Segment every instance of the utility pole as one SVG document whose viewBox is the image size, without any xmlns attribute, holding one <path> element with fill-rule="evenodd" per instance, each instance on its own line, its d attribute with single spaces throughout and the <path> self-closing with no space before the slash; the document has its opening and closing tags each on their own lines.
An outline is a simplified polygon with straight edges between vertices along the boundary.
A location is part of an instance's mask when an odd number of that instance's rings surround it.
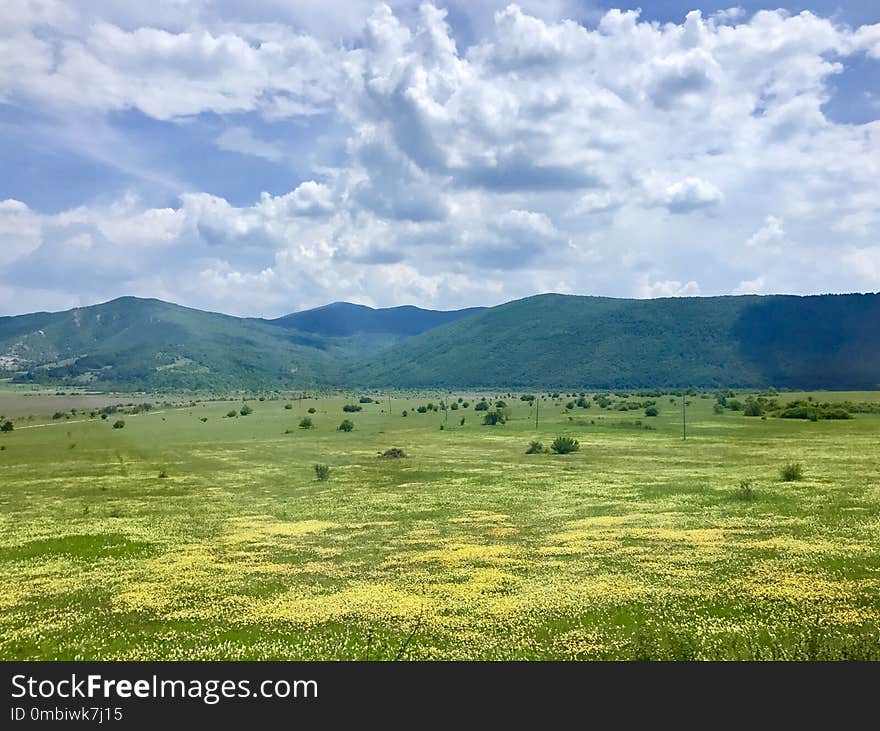
<svg viewBox="0 0 880 731">
<path fill-rule="evenodd" d="M 538 413 L 539 409 L 540 397 L 536 397 L 535 402 L 535 425 L 536 431 L 538 428 Z"/>
<path fill-rule="evenodd" d="M 683 392 L 682 399 L 682 436 L 683 440 L 686 440 L 686 400 L 687 396 L 686 392 Z"/>
</svg>

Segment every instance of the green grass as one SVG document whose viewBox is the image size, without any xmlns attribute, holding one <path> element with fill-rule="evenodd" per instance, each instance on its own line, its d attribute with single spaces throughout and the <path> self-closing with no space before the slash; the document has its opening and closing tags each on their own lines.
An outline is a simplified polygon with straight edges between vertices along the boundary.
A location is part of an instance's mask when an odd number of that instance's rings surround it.
<svg viewBox="0 0 880 731">
<path fill-rule="evenodd" d="M 713 398 L 690 397 L 687 441 L 681 441 L 680 399 L 656 398 L 660 416 L 647 419 L 640 410 L 563 409 L 570 397 L 542 400 L 537 430 L 532 406 L 504 394 L 511 416 L 504 425 L 483 426 L 472 404 L 486 394 L 463 393 L 472 406 L 448 413 L 417 413 L 416 407 L 446 394 L 383 398 L 353 415 L 341 411 L 360 394 L 310 399 L 251 400 L 252 415 L 225 419 L 242 401 L 215 401 L 125 415 L 125 429 L 86 415 L 53 422 L 51 398 L 40 415 L 16 419 L 16 431 L 0 435 L 0 617 L 0 659 L 394 659 L 410 635 L 402 659 L 880 659 L 880 486 L 877 455 L 880 415 L 858 414 L 852 420 L 815 422 L 712 413 Z M 578 439 L 580 451 L 565 455 L 524 453 L 533 439 L 548 445 L 560 434 Z M 880 401 L 880 392 L 813 396 L 818 400 Z M 790 461 L 803 465 L 803 479 L 783 483 L 779 468 Z M 405 459 L 381 459 L 378 454 L 394 446 L 406 450 Z M 6 400 L 27 398 L 9 391 L 0 395 L 0 413 L 12 413 Z M 316 480 L 315 463 L 330 466 L 329 480 Z M 315 429 L 297 428 L 311 406 Z M 344 417 L 356 423 L 350 434 L 335 429 Z M 750 480 L 750 500 L 736 495 L 743 480 Z"/>
</svg>

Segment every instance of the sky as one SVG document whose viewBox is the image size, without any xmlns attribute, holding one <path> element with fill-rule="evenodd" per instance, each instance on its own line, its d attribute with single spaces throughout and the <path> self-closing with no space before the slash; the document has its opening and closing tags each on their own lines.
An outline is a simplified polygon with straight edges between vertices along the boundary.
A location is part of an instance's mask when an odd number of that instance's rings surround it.
<svg viewBox="0 0 880 731">
<path fill-rule="evenodd" d="M 5 0 L 0 30 L 0 315 L 83 306 L 130 294 L 236 315 L 272 317 L 340 300 L 382 307 L 410 304 L 439 309 L 491 305 L 542 292 L 634 297 L 788 293 L 880 291 L 880 5 L 874 0 L 814 0 L 778 7 L 759 2 L 574 2 L 371 2 L 367 0 L 153 0 L 144 4 L 118 0 Z"/>
</svg>

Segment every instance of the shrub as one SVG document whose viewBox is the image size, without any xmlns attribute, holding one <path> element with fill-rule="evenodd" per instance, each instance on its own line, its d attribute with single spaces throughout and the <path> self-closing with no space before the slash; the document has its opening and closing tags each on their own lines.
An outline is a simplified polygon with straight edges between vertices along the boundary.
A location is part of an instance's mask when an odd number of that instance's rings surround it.
<svg viewBox="0 0 880 731">
<path fill-rule="evenodd" d="M 349 413 L 353 413 L 358 412 L 362 410 L 362 406 L 355 404 L 347 404 L 343 406 L 343 412 Z"/>
<path fill-rule="evenodd" d="M 525 453 L 528 454 L 538 454 L 543 452 L 544 450 L 543 444 L 539 441 L 534 440 L 530 442 L 530 443 Z"/>
<path fill-rule="evenodd" d="M 460 426 L 463 426 L 465 423 L 465 417 L 461 417 L 460 422 L 459 421 Z"/>
<path fill-rule="evenodd" d="M 583 395 L 578 398 L 576 402 L 576 406 L 583 408 L 590 408 L 590 405 L 586 398 Z"/>
<path fill-rule="evenodd" d="M 206 417 L 200 417 L 200 421 L 203 423 L 207 422 L 208 418 Z"/>
<path fill-rule="evenodd" d="M 743 411 L 744 415 L 748 417 L 758 417 L 763 414 L 763 410 L 759 402 L 755 400 L 750 400 L 746 402 L 745 407 Z"/>
<path fill-rule="evenodd" d="M 252 413 L 253 412 L 252 408 L 245 404 L 241 408 L 239 412 L 242 416 L 246 416 Z"/>
<path fill-rule="evenodd" d="M 125 424 L 125 420 L 118 420 L 114 422 L 113 427 L 115 429 L 119 429 L 124 428 Z"/>
<path fill-rule="evenodd" d="M 566 410 L 571 410 L 575 408 L 575 402 L 571 401 L 568 401 L 565 406 Z"/>
<path fill-rule="evenodd" d="M 164 479 L 168 477 L 168 475 L 167 471 L 163 469 L 163 471 L 162 469 L 158 475 L 159 480 L 160 479 Z"/>
<path fill-rule="evenodd" d="M 450 406 L 450 409 L 453 410 L 458 410 L 459 408 L 459 404 L 456 402 L 452 402 Z"/>
<path fill-rule="evenodd" d="M 315 407 L 310 407 L 307 409 L 307 413 L 312 414 L 316 413 L 316 411 Z"/>
<path fill-rule="evenodd" d="M 659 412 L 656 406 L 648 406 L 644 412 L 646 417 L 657 417 Z"/>
<path fill-rule="evenodd" d="M 228 418 L 232 418 L 237 417 L 238 413 L 235 409 L 228 411 L 226 415 Z M 102 415 L 102 418 L 106 418 L 106 415 Z"/>
<path fill-rule="evenodd" d="M 317 480 L 321 481 L 325 481 L 329 479 L 330 473 L 330 468 L 328 465 L 320 464 L 315 464 L 314 468 L 316 475 Z"/>
<path fill-rule="evenodd" d="M 337 428 L 338 431 L 349 432 L 353 430 L 355 425 L 350 419 L 344 419 Z"/>
<path fill-rule="evenodd" d="M 486 401 L 482 401 L 478 403 L 477 403 L 474 408 L 475 411 L 488 411 L 489 407 L 489 405 Z"/>
<path fill-rule="evenodd" d="M 293 407 L 294 406 L 290 403 L 286 403 L 284 407 L 285 410 L 291 410 Z"/>
<path fill-rule="evenodd" d="M 403 410 L 402 413 L 402 417 L 406 417 L 408 416 L 408 412 L 407 410 Z"/>
<path fill-rule="evenodd" d="M 66 414 L 63 412 L 55 412 L 52 417 L 53 420 L 56 420 L 64 418 Z"/>
<path fill-rule="evenodd" d="M 299 427 L 305 429 L 310 429 L 314 427 L 312 419 L 308 417 L 304 417 L 299 423 Z"/>
<path fill-rule="evenodd" d="M 802 465 L 797 462 L 790 462 L 783 465 L 780 469 L 780 474 L 782 481 L 789 482 L 801 480 L 803 476 L 803 472 Z"/>
<path fill-rule="evenodd" d="M 483 425 L 488 425 L 493 426 L 505 423 L 505 418 L 503 414 L 497 411 L 492 411 L 485 414 L 483 420 Z"/>
<path fill-rule="evenodd" d="M 735 494 L 736 499 L 744 501 L 749 501 L 755 498 L 755 493 L 751 480 L 743 479 L 740 482 Z"/>
<path fill-rule="evenodd" d="M 403 458 L 407 456 L 404 450 L 400 448 L 391 448 L 380 454 L 380 458 L 390 459 L 394 459 Z"/>
<path fill-rule="evenodd" d="M 14 430 L 14 426 L 12 421 L 7 420 L 0 425 L 0 432 L 10 432 Z"/>
<path fill-rule="evenodd" d="M 495 405 L 497 409 L 501 409 L 506 408 L 507 404 L 502 400 L 498 400 Z"/>
<path fill-rule="evenodd" d="M 428 410 L 426 406 L 420 406 L 416 409 L 418 413 L 423 413 L 421 414 L 427 413 L 427 409 Z"/>
<path fill-rule="evenodd" d="M 469 408 L 469 402 L 467 401 L 463 401 L 462 404 L 462 408 L 465 409 Z"/>
<path fill-rule="evenodd" d="M 557 436 L 551 444 L 551 450 L 557 454 L 565 454 L 575 452 L 579 450 L 579 443 L 577 440 L 570 437 L 562 436 Z"/>
<path fill-rule="evenodd" d="M 363 396 L 359 398 L 359 403 L 364 404 L 369 403 L 373 403 L 374 401 L 371 397 L 365 396 Z"/>
</svg>

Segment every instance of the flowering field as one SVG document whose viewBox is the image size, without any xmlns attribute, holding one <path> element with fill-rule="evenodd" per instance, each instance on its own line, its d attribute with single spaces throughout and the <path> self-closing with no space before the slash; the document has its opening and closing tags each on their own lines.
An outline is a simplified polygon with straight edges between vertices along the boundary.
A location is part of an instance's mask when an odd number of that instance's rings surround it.
<svg viewBox="0 0 880 731">
<path fill-rule="evenodd" d="M 49 408 L 30 419 L 16 417 L 13 430 L 0 433 L 0 659 L 880 659 L 880 415 L 861 412 L 846 420 L 755 417 L 718 407 L 712 394 L 690 396 L 687 441 L 681 440 L 681 400 L 673 395 L 654 396 L 658 416 L 646 416 L 644 408 L 620 410 L 627 400 L 613 395 L 605 408 L 587 394 L 584 406 L 565 407 L 579 396 L 541 397 L 537 429 L 534 403 L 506 394 L 488 394 L 490 409 L 475 412 L 476 394 L 383 395 L 378 402 L 358 404 L 358 396 L 247 401 L 252 413 L 241 416 L 242 402 L 212 401 L 95 416 Z M 567 454 L 525 453 L 533 440 L 547 448 L 559 434 L 578 439 L 580 450 Z M 816 400 L 880 401 L 880 394 L 814 394 Z M 796 462 L 802 474 L 784 482 L 781 467 Z M 417 411 L 444 398 L 458 409 Z M 504 424 L 482 425 L 487 412 L 502 413 Z M 11 396 L 0 394 L 0 413 L 11 414 Z M 378 457 L 392 446 L 405 450 L 403 458 Z M 316 479 L 317 463 L 329 466 L 327 480 Z M 336 429 L 346 417 L 355 425 L 351 432 Z"/>
</svg>

